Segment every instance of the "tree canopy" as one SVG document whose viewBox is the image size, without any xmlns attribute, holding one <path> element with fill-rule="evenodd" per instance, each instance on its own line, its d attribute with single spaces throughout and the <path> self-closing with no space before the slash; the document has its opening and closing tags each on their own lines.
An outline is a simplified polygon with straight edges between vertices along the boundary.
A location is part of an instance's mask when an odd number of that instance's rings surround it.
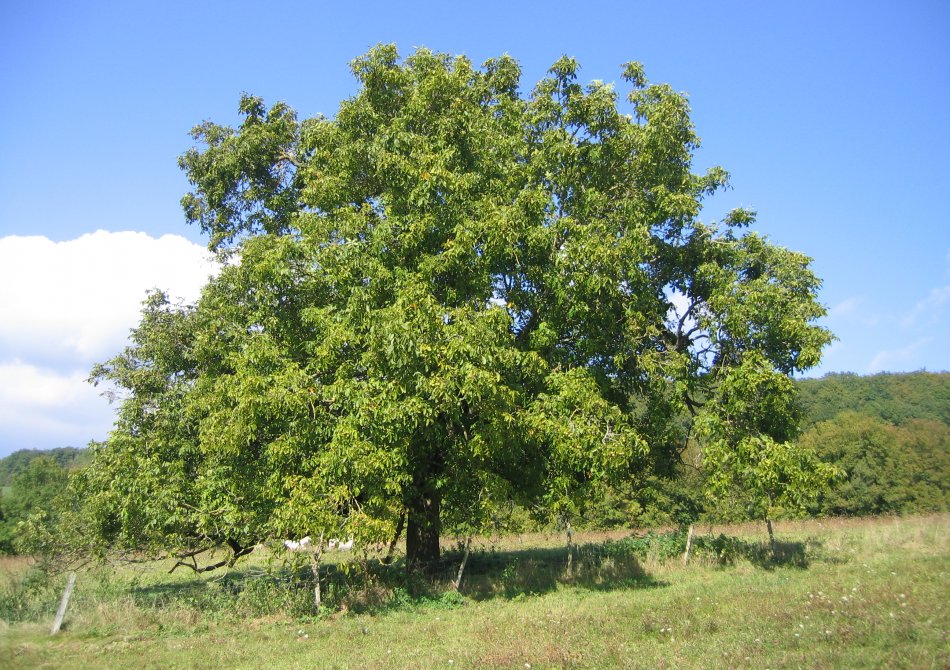
<svg viewBox="0 0 950 670">
<path fill-rule="evenodd" d="M 182 203 L 188 220 L 200 226 L 225 265 L 194 305 L 176 305 L 160 292 L 151 295 L 127 350 L 93 370 L 93 379 L 115 384 L 123 398 L 115 430 L 77 483 L 96 535 L 118 544 L 192 548 L 208 542 L 231 545 L 236 555 L 267 536 L 354 536 L 363 543 L 387 540 L 405 514 L 409 566 L 424 566 L 438 557 L 442 526 L 477 528 L 499 504 L 514 500 L 542 514 L 570 515 L 578 500 L 599 483 L 638 479 L 671 462 L 685 448 L 695 422 L 715 427 L 719 447 L 736 447 L 748 439 L 789 440 L 795 429 L 788 374 L 816 365 L 831 334 L 814 323 L 823 313 L 809 259 L 748 230 L 755 213 L 738 209 L 716 224 L 699 220 L 702 201 L 728 184 L 722 168 L 692 174 L 692 155 L 699 145 L 685 97 L 666 85 L 650 84 L 636 62 L 624 66 L 625 104 L 611 83 L 578 84 L 578 63 L 562 57 L 527 96 L 519 92 L 520 66 L 507 55 L 482 64 L 421 49 L 402 60 L 393 46 L 379 46 L 351 63 L 360 89 L 331 117 L 299 119 L 289 106 L 245 95 L 238 128 L 204 122 L 192 131 L 197 145 L 179 160 L 193 187 Z"/>
</svg>

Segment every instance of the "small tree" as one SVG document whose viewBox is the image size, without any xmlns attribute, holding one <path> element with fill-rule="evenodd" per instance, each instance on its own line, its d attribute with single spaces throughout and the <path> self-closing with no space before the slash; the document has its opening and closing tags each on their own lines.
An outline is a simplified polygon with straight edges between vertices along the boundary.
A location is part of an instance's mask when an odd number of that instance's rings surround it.
<svg viewBox="0 0 950 670">
<path fill-rule="evenodd" d="M 795 387 L 789 378 L 774 371 L 761 356 L 749 356 L 743 364 L 723 373 L 722 380 L 697 421 L 697 433 L 702 444 L 703 467 L 706 473 L 706 493 L 724 511 L 738 512 L 741 518 L 758 518 L 766 522 L 773 554 L 776 546 L 771 522 L 777 513 L 804 513 L 839 473 L 834 466 L 821 461 L 814 450 L 794 440 L 800 418 Z"/>
</svg>

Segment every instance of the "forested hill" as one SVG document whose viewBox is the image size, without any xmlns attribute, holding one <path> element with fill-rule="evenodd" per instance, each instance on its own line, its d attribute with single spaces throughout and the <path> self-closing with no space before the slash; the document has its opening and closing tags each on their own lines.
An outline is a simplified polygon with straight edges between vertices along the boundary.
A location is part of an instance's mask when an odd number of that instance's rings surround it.
<svg viewBox="0 0 950 670">
<path fill-rule="evenodd" d="M 831 420 L 843 412 L 848 411 L 880 419 L 895 426 L 901 426 L 914 419 L 926 419 L 950 425 L 950 372 L 915 372 L 894 374 L 887 373 L 870 376 L 860 376 L 850 373 L 830 374 L 818 379 L 804 379 L 798 381 L 801 401 L 806 414 L 802 428 L 806 430 L 819 422 Z"/>
<path fill-rule="evenodd" d="M 950 373 L 917 372 L 905 374 L 882 374 L 865 377 L 849 374 L 837 374 L 800 381 L 801 401 L 806 413 L 800 443 L 815 450 L 821 459 L 838 467 L 845 476 L 826 493 L 811 512 L 823 515 L 863 515 L 944 511 L 950 508 Z"/>
<path fill-rule="evenodd" d="M 68 470 L 74 469 L 86 464 L 91 456 L 87 448 L 63 447 L 50 450 L 22 449 L 0 459 L 0 487 L 9 487 L 17 476 L 27 470 L 30 462 L 39 457 L 45 456 L 54 460 L 59 466 Z"/>
</svg>

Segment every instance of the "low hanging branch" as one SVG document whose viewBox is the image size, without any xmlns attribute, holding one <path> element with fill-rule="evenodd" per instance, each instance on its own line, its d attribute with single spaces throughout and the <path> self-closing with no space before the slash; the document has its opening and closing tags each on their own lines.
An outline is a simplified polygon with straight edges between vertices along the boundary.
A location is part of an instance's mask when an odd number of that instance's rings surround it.
<svg viewBox="0 0 950 670">
<path fill-rule="evenodd" d="M 406 513 L 404 512 L 400 517 L 392 540 L 389 545 L 387 553 L 381 562 L 385 565 L 390 565 L 394 559 L 396 546 L 401 535 L 404 529 L 406 518 Z"/>
<path fill-rule="evenodd" d="M 232 540 L 225 541 L 232 553 L 230 557 L 212 564 L 198 567 L 196 556 L 209 551 L 213 551 L 215 548 L 203 548 L 177 555 L 178 560 L 167 573 L 170 574 L 181 566 L 186 567 L 197 573 L 211 572 L 222 567 L 231 567 L 236 563 L 238 559 L 252 552 L 255 545 L 243 546 Z M 191 558 L 191 563 L 186 561 Z"/>
</svg>

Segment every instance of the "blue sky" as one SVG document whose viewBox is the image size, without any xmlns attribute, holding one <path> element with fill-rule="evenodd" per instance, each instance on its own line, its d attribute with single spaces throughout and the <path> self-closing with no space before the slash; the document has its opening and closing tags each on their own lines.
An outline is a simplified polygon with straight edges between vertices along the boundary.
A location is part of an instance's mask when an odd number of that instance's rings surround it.
<svg viewBox="0 0 950 670">
<path fill-rule="evenodd" d="M 25 447 L 79 446 L 105 436 L 113 416 L 110 406 L 82 381 L 93 364 L 120 350 L 147 287 L 159 286 L 192 300 L 211 268 L 203 259 L 200 231 L 185 224 L 178 202 L 188 186 L 175 161 L 191 144 L 188 129 L 205 119 L 234 124 L 239 96 L 244 91 L 289 103 L 302 116 L 334 113 L 340 100 L 356 92 L 347 63 L 377 43 L 394 41 L 405 55 L 418 46 L 468 56 L 477 63 L 506 52 L 521 62 L 527 92 L 560 55 L 578 58 L 583 80 L 619 81 L 620 63 L 639 59 L 651 80 L 688 93 L 703 146 L 696 156 L 696 171 L 718 163 L 731 172 L 733 188 L 709 201 L 703 219 L 712 220 L 739 204 L 759 210 L 758 229 L 777 243 L 807 253 L 825 283 L 821 298 L 831 311 L 825 322 L 839 337 L 813 374 L 950 369 L 944 338 L 950 324 L 950 230 L 946 202 L 950 189 L 948 114 L 950 107 L 950 3 L 807 2 L 789 3 L 716 2 L 462 3 L 325 3 L 41 2 L 0 4 L 0 304 L 0 455 Z"/>
</svg>

